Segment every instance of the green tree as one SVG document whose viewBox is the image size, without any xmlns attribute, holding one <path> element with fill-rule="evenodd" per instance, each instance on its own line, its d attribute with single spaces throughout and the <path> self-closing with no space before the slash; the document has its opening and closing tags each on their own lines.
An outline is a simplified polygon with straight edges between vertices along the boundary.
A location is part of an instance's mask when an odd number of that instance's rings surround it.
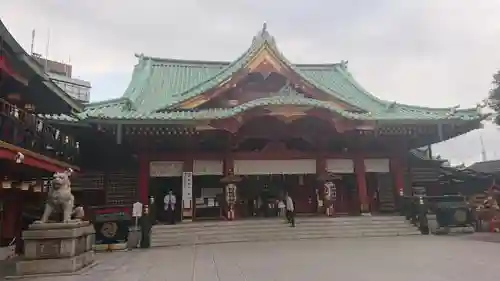
<svg viewBox="0 0 500 281">
<path fill-rule="evenodd" d="M 490 92 L 488 100 L 488 105 L 491 109 L 495 111 L 494 120 L 495 123 L 500 125 L 500 70 L 493 75 L 493 82 L 492 80 L 493 87 Z"/>
</svg>

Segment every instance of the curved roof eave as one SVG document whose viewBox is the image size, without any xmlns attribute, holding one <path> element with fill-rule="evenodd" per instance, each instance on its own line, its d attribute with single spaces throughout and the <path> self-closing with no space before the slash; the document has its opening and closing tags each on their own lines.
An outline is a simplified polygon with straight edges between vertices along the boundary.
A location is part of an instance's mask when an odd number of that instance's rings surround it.
<svg viewBox="0 0 500 281">
<path fill-rule="evenodd" d="M 444 114 L 440 116 L 420 114 L 400 115 L 402 114 L 388 112 L 384 113 L 359 113 L 346 111 L 341 108 L 330 103 L 302 97 L 290 97 L 276 96 L 278 97 L 264 98 L 251 101 L 232 108 L 227 108 L 209 109 L 197 111 L 179 111 L 157 112 L 152 113 L 135 111 L 123 111 L 123 102 L 102 104 L 101 107 L 96 107 L 85 112 L 85 116 L 80 116 L 84 119 L 121 120 L 141 120 L 146 121 L 163 120 L 166 122 L 195 121 L 224 119 L 232 117 L 254 108 L 265 106 L 278 106 L 287 105 L 306 106 L 325 109 L 345 118 L 353 120 L 374 121 L 385 123 L 401 122 L 408 123 L 430 122 L 434 123 L 442 121 L 478 121 L 482 120 L 482 116 L 474 114 L 451 116 Z"/>
</svg>

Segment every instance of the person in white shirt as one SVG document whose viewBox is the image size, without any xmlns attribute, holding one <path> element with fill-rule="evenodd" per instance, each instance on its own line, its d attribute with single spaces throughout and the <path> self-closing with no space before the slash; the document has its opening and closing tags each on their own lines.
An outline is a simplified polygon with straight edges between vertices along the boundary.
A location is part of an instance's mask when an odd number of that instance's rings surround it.
<svg viewBox="0 0 500 281">
<path fill-rule="evenodd" d="M 175 224 L 175 211 L 176 201 L 176 197 L 173 193 L 171 189 L 168 194 L 164 197 L 164 210 L 166 211 L 167 221 L 167 222 L 171 224 Z"/>
<path fill-rule="evenodd" d="M 292 199 L 288 193 L 286 196 L 286 207 L 288 222 L 292 225 L 290 226 L 295 227 L 295 215 L 294 204 Z"/>
<path fill-rule="evenodd" d="M 282 201 L 284 200 L 277 200 L 278 213 L 278 217 L 283 217 L 285 215 L 285 211 L 286 207 L 284 202 Z"/>
</svg>

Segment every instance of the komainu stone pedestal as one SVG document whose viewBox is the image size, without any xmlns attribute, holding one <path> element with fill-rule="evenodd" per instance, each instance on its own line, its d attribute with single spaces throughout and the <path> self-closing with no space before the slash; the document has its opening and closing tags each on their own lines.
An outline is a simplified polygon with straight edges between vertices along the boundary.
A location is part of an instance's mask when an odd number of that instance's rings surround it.
<svg viewBox="0 0 500 281">
<path fill-rule="evenodd" d="M 58 273 L 70 273 L 78 271 L 89 265 L 94 264 L 95 255 L 92 249 L 95 237 L 95 231 L 93 225 L 86 221 L 76 221 L 65 223 L 43 223 L 30 225 L 29 229 L 23 232 L 23 239 L 25 244 L 24 249 L 23 259 L 17 263 L 17 275 L 23 275 L 51 274 Z"/>
</svg>

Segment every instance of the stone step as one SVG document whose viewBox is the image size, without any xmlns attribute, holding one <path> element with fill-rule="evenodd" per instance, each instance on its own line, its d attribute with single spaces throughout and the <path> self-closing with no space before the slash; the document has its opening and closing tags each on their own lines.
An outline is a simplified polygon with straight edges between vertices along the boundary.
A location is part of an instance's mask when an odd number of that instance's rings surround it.
<svg viewBox="0 0 500 281">
<path fill-rule="evenodd" d="M 376 232 L 392 232 L 396 233 L 410 231 L 417 231 L 416 229 L 409 227 L 391 228 L 379 229 L 367 228 L 345 229 L 306 229 L 292 228 L 288 227 L 288 229 L 281 229 L 270 231 L 258 231 L 236 232 L 214 232 L 192 233 L 184 233 L 175 235 L 173 234 L 168 235 L 157 233 L 151 238 L 154 240 L 164 240 L 182 238 L 195 238 L 200 239 L 204 237 L 217 236 L 241 236 L 252 235 L 271 236 L 275 236 L 295 234 L 312 234 L 319 233 L 317 234 L 334 233 L 353 233 Z"/>
<path fill-rule="evenodd" d="M 339 231 L 335 232 L 317 232 L 309 233 L 305 232 L 299 233 L 283 233 L 279 235 L 216 235 L 197 237 L 179 237 L 176 239 L 172 239 L 162 240 L 158 239 L 152 241 L 152 247 L 172 246 L 183 245 L 209 244 L 220 243 L 240 242 L 263 241 L 273 241 L 292 240 L 313 239 L 336 238 L 349 238 L 372 237 L 384 237 L 401 236 L 420 235 L 420 232 L 410 229 L 400 231 L 366 231 L 362 232 L 358 231 L 352 232 Z"/>
<path fill-rule="evenodd" d="M 274 237 L 296 235 L 326 235 L 335 234 L 333 235 L 342 234 L 347 234 L 378 233 L 405 233 L 409 232 L 416 233 L 420 233 L 416 229 L 408 228 L 401 228 L 399 229 L 368 229 L 346 230 L 314 230 L 292 231 L 286 231 L 262 232 L 250 232 L 246 233 L 242 232 L 238 233 L 221 233 L 199 234 L 185 235 L 169 236 L 157 235 L 152 238 L 152 241 L 163 241 L 183 239 L 202 240 L 206 237 L 240 237 L 249 236 L 270 237 Z"/>
<path fill-rule="evenodd" d="M 416 235 L 420 235 L 419 230 L 405 222 L 404 218 L 391 216 L 379 217 L 361 216 L 363 217 L 331 218 L 308 218 L 304 217 L 298 218 L 297 227 L 292 228 L 281 219 L 254 220 L 240 221 L 227 221 L 191 223 L 184 223 L 176 225 L 160 225 L 154 226 L 152 236 L 152 247 L 183 245 L 189 245 L 236 242 L 259 241 L 294 240 L 303 239 L 338 238 L 373 237 Z"/>
<path fill-rule="evenodd" d="M 284 223 L 284 218 L 273 219 L 263 220 L 232 221 L 193 222 L 181 223 L 173 225 L 155 225 L 154 229 L 168 229 L 177 231 L 185 229 L 200 229 L 225 227 L 225 229 L 233 227 L 245 227 L 250 228 L 272 226 L 279 225 Z M 365 224 L 376 225 L 396 225 L 404 222 L 404 218 L 397 217 L 396 219 L 384 219 L 386 220 L 376 219 L 372 220 L 368 218 L 364 218 L 349 220 L 339 219 L 339 220 L 328 218 L 319 219 L 299 218 L 296 219 L 297 224 L 310 226 L 313 227 L 316 225 L 329 225 L 333 226 L 340 225 L 355 225 L 360 224 L 367 225 Z"/>
<path fill-rule="evenodd" d="M 154 236 L 173 237 L 181 235 L 200 235 L 223 234 L 229 233 L 233 234 L 248 233 L 271 233 L 283 231 L 288 231 L 291 229 L 287 224 L 277 225 L 277 226 L 261 228 L 231 228 L 225 229 L 219 228 L 201 229 L 179 232 L 180 231 L 154 230 Z M 371 230 L 380 230 L 389 229 L 396 230 L 413 228 L 405 224 L 402 224 L 390 226 L 376 225 L 378 226 L 362 225 L 340 226 L 333 226 L 335 227 L 328 226 L 306 227 L 297 224 L 296 230 L 313 231 L 358 231 L 366 229 Z"/>
<path fill-rule="evenodd" d="M 156 233 L 169 233 L 190 232 L 213 231 L 225 231 L 241 230 L 245 231 L 258 230 L 262 230 L 266 231 L 272 229 L 283 227 L 285 227 L 288 225 L 283 221 L 279 221 L 274 224 L 260 225 L 231 225 L 209 226 L 199 227 L 195 226 L 189 227 L 178 228 L 166 225 L 167 226 L 155 226 L 152 230 Z M 396 227 L 403 226 L 407 226 L 404 222 L 390 223 L 368 223 L 364 224 L 354 223 L 337 224 L 331 223 L 318 223 L 312 224 L 310 223 L 296 222 L 297 227 L 308 228 L 355 228 L 360 226 L 378 228 Z"/>
</svg>

